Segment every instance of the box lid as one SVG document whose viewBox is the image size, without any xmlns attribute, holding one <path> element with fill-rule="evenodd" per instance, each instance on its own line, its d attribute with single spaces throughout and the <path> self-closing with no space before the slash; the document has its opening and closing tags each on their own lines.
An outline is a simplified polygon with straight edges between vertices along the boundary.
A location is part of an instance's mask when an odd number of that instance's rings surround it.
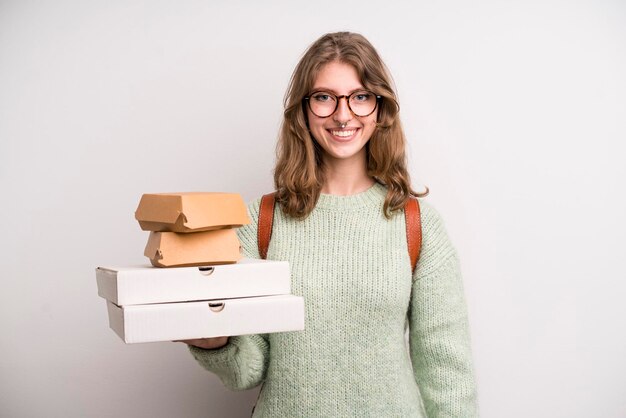
<svg viewBox="0 0 626 418">
<path fill-rule="evenodd" d="M 220 299 L 287 294 L 291 293 L 291 282 L 288 262 L 282 261 L 249 259 L 245 258 L 234 264 L 193 267 L 176 267 L 164 269 L 147 265 L 120 267 L 96 267 L 98 295 L 118 305 L 132 305 L 173 302 Z"/>
<path fill-rule="evenodd" d="M 247 208 L 241 196 L 235 193 L 207 192 L 183 192 L 179 193 L 167 193 L 143 194 L 135 214 L 142 230 L 155 231 L 184 232 L 193 232 L 232 227 L 238 227 L 250 223 L 247 213 Z"/>
</svg>

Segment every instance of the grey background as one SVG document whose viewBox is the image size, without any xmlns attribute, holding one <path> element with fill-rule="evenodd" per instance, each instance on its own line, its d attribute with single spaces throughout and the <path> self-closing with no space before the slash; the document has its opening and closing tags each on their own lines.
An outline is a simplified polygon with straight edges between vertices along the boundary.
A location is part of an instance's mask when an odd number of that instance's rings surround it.
<svg viewBox="0 0 626 418">
<path fill-rule="evenodd" d="M 96 294 L 95 266 L 142 263 L 146 237 L 132 217 L 142 192 L 191 191 L 239 191 L 247 202 L 272 189 L 274 146 L 282 112 L 282 98 L 291 72 L 306 47 L 324 32 L 346 29 L 363 33 L 375 45 L 392 71 L 398 88 L 414 186 L 429 185 L 429 201 L 438 208 L 461 255 L 483 417 L 626 417 L 624 266 L 625 231 L 624 164 L 626 72 L 626 6 L 621 1 L 425 1 L 386 3 L 367 1 L 332 2 L 70 1 L 0 1 L 0 149 L 2 301 L 0 305 L 0 415 L 8 417 L 237 417 L 248 416 L 258 390 L 231 393 L 193 361 L 182 343 L 125 344 L 108 328 L 105 304 Z"/>
</svg>

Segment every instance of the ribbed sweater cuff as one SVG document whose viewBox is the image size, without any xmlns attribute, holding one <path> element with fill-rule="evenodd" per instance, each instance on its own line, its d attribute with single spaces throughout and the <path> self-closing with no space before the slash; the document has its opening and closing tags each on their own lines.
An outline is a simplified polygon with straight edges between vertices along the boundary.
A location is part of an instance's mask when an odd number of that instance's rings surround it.
<svg viewBox="0 0 626 418">
<path fill-rule="evenodd" d="M 207 370 L 216 374 L 226 387 L 235 390 L 242 390 L 249 389 L 259 384 L 264 377 L 268 352 L 268 344 L 262 336 L 258 335 L 232 336 L 225 346 L 218 349 L 205 349 L 189 346 L 192 356 Z"/>
</svg>

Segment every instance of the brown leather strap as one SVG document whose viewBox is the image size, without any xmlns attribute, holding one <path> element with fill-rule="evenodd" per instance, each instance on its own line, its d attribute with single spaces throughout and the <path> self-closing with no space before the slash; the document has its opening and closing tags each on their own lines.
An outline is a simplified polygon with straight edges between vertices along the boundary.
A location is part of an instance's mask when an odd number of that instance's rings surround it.
<svg viewBox="0 0 626 418">
<path fill-rule="evenodd" d="M 411 197 L 407 202 L 405 206 L 405 217 L 407 241 L 412 270 L 414 273 L 421 248 L 422 235 L 421 226 L 421 219 L 418 199 Z"/>
<path fill-rule="evenodd" d="M 261 199 L 259 214 L 257 234 L 259 254 L 262 259 L 266 259 L 270 240 L 272 232 L 273 219 L 274 213 L 275 198 L 276 192 L 264 195 Z"/>
</svg>

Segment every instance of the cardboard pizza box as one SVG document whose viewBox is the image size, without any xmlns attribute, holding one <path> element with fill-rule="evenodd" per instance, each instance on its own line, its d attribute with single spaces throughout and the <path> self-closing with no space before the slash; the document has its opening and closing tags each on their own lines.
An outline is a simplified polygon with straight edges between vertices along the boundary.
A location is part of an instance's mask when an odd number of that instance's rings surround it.
<svg viewBox="0 0 626 418">
<path fill-rule="evenodd" d="M 133 305 L 236 298 L 289 294 L 291 290 L 289 264 L 285 261 L 263 260 L 245 258 L 234 264 L 194 267 L 157 268 L 149 265 L 116 267 L 105 266 L 96 268 L 98 295 L 118 305 Z"/>
<path fill-rule="evenodd" d="M 135 343 L 178 340 L 224 336 L 295 331 L 304 330 L 304 301 L 302 297 L 291 295 L 271 296 L 177 303 L 119 306 L 107 300 L 109 325 L 125 343 Z"/>
</svg>

